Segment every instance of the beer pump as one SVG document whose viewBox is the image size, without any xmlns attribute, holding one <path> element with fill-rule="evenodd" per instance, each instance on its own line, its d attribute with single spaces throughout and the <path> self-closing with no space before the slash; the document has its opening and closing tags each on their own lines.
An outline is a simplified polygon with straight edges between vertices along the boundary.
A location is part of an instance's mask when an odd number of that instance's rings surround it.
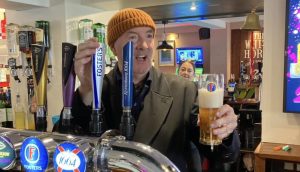
<svg viewBox="0 0 300 172">
<path fill-rule="evenodd" d="M 4 170 L 17 171 L 78 171 L 82 172 L 89 171 L 144 171 L 167 172 L 179 172 L 178 168 L 166 157 L 156 150 L 147 145 L 141 143 L 125 140 L 125 136 L 120 136 L 118 130 L 109 130 L 107 131 L 99 137 L 89 137 L 75 136 L 57 133 L 52 133 L 4 128 L 0 127 L 0 171 Z"/>
<path fill-rule="evenodd" d="M 46 47 L 42 45 L 33 44 L 32 47 L 32 65 L 35 90 L 37 100 L 36 129 L 38 131 L 46 131 L 47 129 L 47 112 L 46 108 L 47 94 L 47 65 L 48 59 L 46 51 Z"/>
<path fill-rule="evenodd" d="M 71 113 L 72 102 L 74 93 L 76 75 L 75 75 L 73 63 L 74 56 L 76 52 L 77 47 L 75 45 L 68 43 L 62 43 L 62 74 L 63 98 L 63 102 L 64 106 L 62 116 L 62 130 L 60 130 L 64 133 L 70 133 L 71 123 L 72 114 Z"/>
<path fill-rule="evenodd" d="M 101 98 L 102 92 L 103 80 L 105 73 L 105 46 L 104 39 L 102 40 L 98 40 L 100 44 L 100 46 L 96 49 L 96 53 L 93 55 L 92 60 L 92 73 L 91 71 L 92 76 L 93 100 L 93 102 L 90 126 L 90 131 L 91 135 L 96 136 L 100 136 L 104 131 L 104 125 L 103 118 L 101 110 Z"/>
<path fill-rule="evenodd" d="M 130 40 L 123 48 L 123 63 L 122 84 L 122 101 L 123 113 L 121 118 L 120 129 L 121 134 L 127 138 L 125 139 L 131 140 L 133 139 L 134 129 L 134 120 L 131 114 L 132 103 L 133 93 L 133 59 L 134 54 L 133 49 L 133 44 Z"/>
<path fill-rule="evenodd" d="M 19 47 L 20 53 L 20 57 L 19 57 L 22 70 L 23 75 L 26 76 L 27 80 L 27 85 L 28 103 L 31 104 L 34 93 L 33 73 L 32 70 L 32 49 L 31 45 L 36 43 L 36 38 L 35 29 L 31 26 L 23 25 L 25 26 L 21 26 L 19 31 L 18 32 Z M 34 130 L 35 126 L 35 115 L 31 113 L 28 113 L 27 116 L 28 125 L 28 129 Z"/>
</svg>

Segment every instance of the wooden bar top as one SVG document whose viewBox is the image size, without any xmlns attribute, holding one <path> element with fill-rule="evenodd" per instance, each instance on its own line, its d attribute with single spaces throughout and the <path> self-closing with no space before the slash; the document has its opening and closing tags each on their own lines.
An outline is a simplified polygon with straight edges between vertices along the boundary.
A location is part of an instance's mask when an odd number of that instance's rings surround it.
<svg viewBox="0 0 300 172">
<path fill-rule="evenodd" d="M 292 148 L 288 151 L 278 150 L 277 151 L 273 149 L 274 147 L 279 146 L 284 146 L 288 144 L 271 143 L 265 142 L 261 142 L 256 149 L 255 152 L 256 155 L 262 158 L 268 159 L 273 159 L 289 161 L 293 161 L 300 162 L 300 145 L 293 145 L 289 144 L 289 146 Z"/>
</svg>

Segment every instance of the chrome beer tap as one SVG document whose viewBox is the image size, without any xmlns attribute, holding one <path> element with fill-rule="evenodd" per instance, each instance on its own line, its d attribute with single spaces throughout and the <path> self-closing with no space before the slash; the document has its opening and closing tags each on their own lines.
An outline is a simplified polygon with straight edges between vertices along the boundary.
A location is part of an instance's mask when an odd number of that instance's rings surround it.
<svg viewBox="0 0 300 172">
<path fill-rule="evenodd" d="M 154 149 L 147 145 L 141 143 L 130 141 L 125 140 L 125 137 L 120 135 L 114 130 L 108 130 L 103 134 L 99 140 L 97 145 L 94 151 L 94 158 L 93 156 L 94 167 L 93 171 L 96 172 L 124 171 L 144 171 L 167 172 L 180 172 L 178 168 L 166 157 L 158 151 Z"/>
</svg>

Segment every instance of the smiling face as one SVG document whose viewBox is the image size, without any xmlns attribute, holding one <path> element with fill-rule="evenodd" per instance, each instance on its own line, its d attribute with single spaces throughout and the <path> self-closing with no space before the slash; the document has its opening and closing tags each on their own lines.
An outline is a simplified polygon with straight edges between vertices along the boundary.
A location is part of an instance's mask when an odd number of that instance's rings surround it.
<svg viewBox="0 0 300 172">
<path fill-rule="evenodd" d="M 179 71 L 179 75 L 185 78 L 190 80 L 193 79 L 195 71 L 194 70 L 193 65 L 188 62 L 184 62 L 180 67 Z"/>
<path fill-rule="evenodd" d="M 133 77 L 134 83 L 138 83 L 143 80 L 149 71 L 151 67 L 151 62 L 153 53 L 154 41 L 154 31 L 149 27 L 137 27 L 129 30 L 124 33 L 118 38 L 114 44 L 114 46 L 113 50 L 119 61 L 118 66 L 121 72 L 123 71 L 122 66 L 123 68 L 123 48 L 125 44 L 129 41 L 133 41 L 134 46 Z"/>
</svg>

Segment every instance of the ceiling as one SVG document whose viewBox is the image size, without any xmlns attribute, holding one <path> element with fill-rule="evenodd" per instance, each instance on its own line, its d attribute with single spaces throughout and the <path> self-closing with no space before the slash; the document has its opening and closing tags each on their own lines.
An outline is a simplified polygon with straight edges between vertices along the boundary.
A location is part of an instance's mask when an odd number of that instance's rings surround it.
<svg viewBox="0 0 300 172">
<path fill-rule="evenodd" d="M 50 0 L 0 0 L 0 8 L 2 8 L 11 10 L 22 11 L 31 9 L 35 8 L 48 7 L 50 6 Z"/>
<path fill-rule="evenodd" d="M 170 22 L 181 22 L 195 20 L 213 19 L 228 18 L 245 16 L 251 12 L 251 10 L 255 8 L 258 14 L 263 14 L 263 6 L 264 0 L 197 0 L 199 1 L 184 2 L 154 6 L 142 7 L 139 8 L 143 10 L 150 14 L 157 23 L 161 22 L 163 20 L 167 20 Z M 191 6 L 195 6 L 197 10 L 190 10 Z"/>
<path fill-rule="evenodd" d="M 160 28 L 163 20 L 167 20 L 169 24 L 168 26 L 172 26 L 170 23 L 176 24 L 189 22 L 193 25 L 197 25 L 202 27 L 217 28 L 225 28 L 226 22 L 231 22 L 244 21 L 246 15 L 250 13 L 252 9 L 256 9 L 256 13 L 263 15 L 263 6 L 264 0 L 72 0 L 72 2 L 106 11 L 116 10 L 129 7 L 142 9 L 151 15 Z M 47 7 L 51 6 L 51 2 L 57 0 L 0 0 L 0 8 L 3 8 L 13 10 L 27 10 L 35 8 Z M 193 11 L 190 9 L 193 4 L 197 9 Z"/>
<path fill-rule="evenodd" d="M 251 12 L 251 10 L 256 9 L 256 13 L 260 15 L 260 19 L 262 20 L 264 0 L 148 0 L 141 1 L 143 0 L 81 0 L 81 3 L 88 6 L 98 8 L 102 10 L 114 10 L 131 7 L 141 9 L 145 11 L 151 15 L 159 28 L 163 26 L 161 24 L 163 20 L 167 20 L 168 24 L 167 27 L 172 27 L 176 26 L 181 23 L 186 23 L 203 27 L 214 28 L 225 28 L 227 23 L 234 22 L 245 21 L 245 16 Z M 190 9 L 193 4 L 196 8 L 196 10 L 192 11 Z"/>
<path fill-rule="evenodd" d="M 194 20 L 214 19 L 227 18 L 239 17 L 243 17 L 250 13 L 252 9 L 256 9 L 257 14 L 263 14 L 263 8 L 264 0 L 143 0 L 81 0 L 82 4 L 104 10 L 114 10 L 131 7 L 142 9 L 148 13 L 152 16 L 156 23 L 161 23 L 162 20 L 168 20 L 168 22 L 182 22 Z M 191 12 L 190 8 L 193 4 L 197 9 Z M 241 22 L 244 18 L 240 18 Z"/>
</svg>

